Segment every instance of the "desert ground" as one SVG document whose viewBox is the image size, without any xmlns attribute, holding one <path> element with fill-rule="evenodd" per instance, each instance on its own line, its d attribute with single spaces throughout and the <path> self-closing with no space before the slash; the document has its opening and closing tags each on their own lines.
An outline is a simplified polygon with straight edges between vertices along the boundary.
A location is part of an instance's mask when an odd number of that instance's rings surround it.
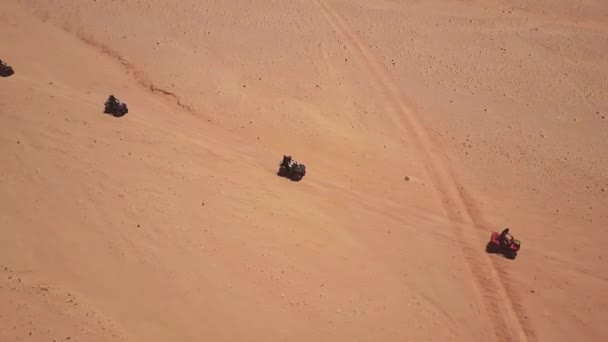
<svg viewBox="0 0 608 342">
<path fill-rule="evenodd" d="M 0 5 L 0 58 L 14 68 L 16 74 L 0 79 L 0 341 L 608 341 L 608 139 L 608 1 L 443 0 L 167 1 L 4 0 Z M 507 227 L 523 245 L 515 261 L 484 251 L 491 233 Z M 308 174 L 298 183 L 275 175 L 284 153 L 305 164 Z M 129 113 L 118 118 L 103 113 L 103 103 L 111 93 L 128 104 Z"/>
</svg>

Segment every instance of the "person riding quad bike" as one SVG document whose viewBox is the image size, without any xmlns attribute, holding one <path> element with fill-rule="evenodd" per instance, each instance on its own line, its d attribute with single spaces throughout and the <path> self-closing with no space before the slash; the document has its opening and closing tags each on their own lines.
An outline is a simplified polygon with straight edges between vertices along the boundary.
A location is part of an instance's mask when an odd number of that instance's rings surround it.
<svg viewBox="0 0 608 342">
<path fill-rule="evenodd" d="M 513 237 L 509 232 L 509 228 L 505 228 L 500 234 L 497 232 L 492 232 L 490 239 L 486 247 L 486 251 L 490 253 L 496 253 L 501 254 L 510 259 L 515 259 L 521 247 L 521 242 Z"/>
<path fill-rule="evenodd" d="M 297 181 L 301 180 L 306 173 L 306 169 L 304 164 L 299 163 L 292 159 L 292 157 L 288 155 L 284 155 L 282 161 L 279 166 L 280 167 L 278 173 L 279 176 L 290 178 L 292 180 Z"/>
<path fill-rule="evenodd" d="M 112 116 L 119 117 L 125 115 L 128 111 L 128 109 L 126 103 L 121 103 L 114 95 L 110 95 L 107 100 L 106 99 L 104 113 L 114 115 Z"/>
<path fill-rule="evenodd" d="M 297 162 L 293 160 L 291 156 L 285 155 L 284 155 L 281 163 L 280 166 L 285 167 L 289 169 Z"/>
<path fill-rule="evenodd" d="M 511 246 L 513 242 L 513 238 L 512 235 L 509 234 L 509 228 L 505 228 L 501 233 L 499 237 L 500 244 L 506 247 Z"/>
</svg>

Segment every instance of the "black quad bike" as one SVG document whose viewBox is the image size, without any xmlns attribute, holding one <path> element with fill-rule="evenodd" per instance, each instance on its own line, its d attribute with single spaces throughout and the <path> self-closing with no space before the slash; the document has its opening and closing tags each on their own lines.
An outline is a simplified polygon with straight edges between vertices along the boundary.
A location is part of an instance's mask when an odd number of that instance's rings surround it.
<svg viewBox="0 0 608 342">
<path fill-rule="evenodd" d="M 293 181 L 299 181 L 304 177 L 306 173 L 306 169 L 305 165 L 297 162 L 291 158 L 291 156 L 284 155 L 282 161 L 279 166 L 278 176 L 279 176 L 288 178 Z"/>
<path fill-rule="evenodd" d="M 125 115 L 128 111 L 128 109 L 126 103 L 121 103 L 114 95 L 110 95 L 108 99 L 106 100 L 105 105 L 104 113 L 113 115 L 115 117 L 120 117 Z"/>
</svg>

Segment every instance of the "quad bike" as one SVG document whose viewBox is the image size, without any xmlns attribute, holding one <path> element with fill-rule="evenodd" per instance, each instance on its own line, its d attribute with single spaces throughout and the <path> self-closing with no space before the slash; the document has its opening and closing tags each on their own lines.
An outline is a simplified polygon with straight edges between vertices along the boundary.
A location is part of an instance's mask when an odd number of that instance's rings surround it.
<svg viewBox="0 0 608 342">
<path fill-rule="evenodd" d="M 3 77 L 8 77 L 14 74 L 14 72 L 13 68 L 1 60 L 0 61 L 0 76 Z"/>
<path fill-rule="evenodd" d="M 116 117 L 120 117 L 124 115 L 128 112 L 128 109 L 126 103 L 122 103 L 112 95 L 111 94 L 105 103 L 105 106 L 104 113 L 109 114 L 110 114 Z"/>
<path fill-rule="evenodd" d="M 488 243 L 485 250 L 489 253 L 493 253 L 500 254 L 504 256 L 509 259 L 515 259 L 519 250 L 521 246 L 521 241 L 511 238 L 509 243 L 500 239 L 500 233 L 496 232 L 493 232 Z"/>
<path fill-rule="evenodd" d="M 284 156 L 282 161 L 279 166 L 278 176 L 289 178 L 294 181 L 298 181 L 302 179 L 306 174 L 306 170 L 305 165 L 297 162 L 291 159 L 291 156 Z"/>
</svg>

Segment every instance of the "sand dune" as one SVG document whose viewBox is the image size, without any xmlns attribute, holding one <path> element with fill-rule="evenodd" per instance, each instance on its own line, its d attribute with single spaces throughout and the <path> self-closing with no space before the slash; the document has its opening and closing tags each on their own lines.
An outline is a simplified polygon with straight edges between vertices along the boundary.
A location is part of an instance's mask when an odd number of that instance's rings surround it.
<svg viewBox="0 0 608 342">
<path fill-rule="evenodd" d="M 490 1 L 229 1 L 79 1 L 7 0 L 0 15 L 1 59 L 14 67 L 15 75 L 0 79 L 0 327 L 0 341 L 278 341 L 579 341 L 606 341 L 608 266 L 605 256 L 608 184 L 608 118 L 607 4 L 601 1 Z M 516 261 L 484 253 L 489 234 L 506 226 L 523 242 Z M 295 183 L 274 175 L 283 153 L 307 164 L 305 180 Z M 109 93 L 128 103 L 130 112 L 119 119 L 101 113 Z"/>
</svg>

